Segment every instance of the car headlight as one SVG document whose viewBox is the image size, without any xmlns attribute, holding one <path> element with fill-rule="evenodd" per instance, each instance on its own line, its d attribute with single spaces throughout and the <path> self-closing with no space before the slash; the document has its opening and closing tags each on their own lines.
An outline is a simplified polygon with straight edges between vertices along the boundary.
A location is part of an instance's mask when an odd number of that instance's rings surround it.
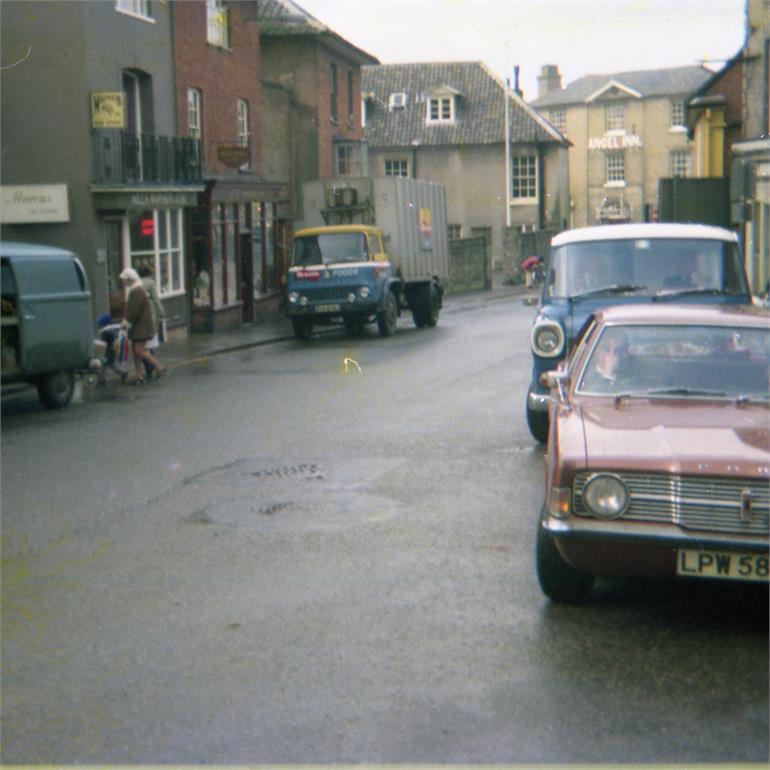
<svg viewBox="0 0 770 770">
<path fill-rule="evenodd" d="M 291 304 L 295 304 L 297 303 L 299 299 L 299 295 L 298 293 L 293 291 L 289 293 L 288 298 L 288 299 Z"/>
<path fill-rule="evenodd" d="M 531 333 L 531 346 L 535 354 L 541 357 L 548 358 L 553 358 L 558 356 L 563 352 L 565 343 L 565 337 L 563 328 L 558 322 L 546 319 L 535 323 Z"/>
<path fill-rule="evenodd" d="M 587 482 L 583 491 L 583 498 L 586 508 L 594 515 L 603 518 L 610 519 L 619 517 L 626 511 L 629 501 L 628 491 L 621 479 L 614 475 L 606 473 L 593 475 Z"/>
<path fill-rule="evenodd" d="M 365 299 L 369 297 L 370 292 L 369 287 L 365 286 L 361 286 L 358 291 L 359 295 L 362 299 Z"/>
</svg>

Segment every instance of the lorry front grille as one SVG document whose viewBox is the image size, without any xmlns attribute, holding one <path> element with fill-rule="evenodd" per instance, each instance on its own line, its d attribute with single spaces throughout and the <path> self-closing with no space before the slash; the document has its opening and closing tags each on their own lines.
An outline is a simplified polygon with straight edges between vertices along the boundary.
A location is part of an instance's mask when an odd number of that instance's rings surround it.
<svg viewBox="0 0 770 770">
<path fill-rule="evenodd" d="M 301 293 L 312 303 L 325 302 L 340 302 L 345 301 L 350 293 L 354 289 L 351 287 L 345 287 L 335 286 L 336 287 L 302 289 Z"/>
<path fill-rule="evenodd" d="M 673 523 L 685 529 L 713 532 L 768 535 L 770 518 L 770 489 L 766 481 L 758 479 L 733 479 L 665 474 L 649 474 L 620 472 L 615 474 L 625 483 L 630 495 L 629 507 L 621 518 L 658 523 Z M 573 504 L 577 515 L 590 515 L 583 502 L 583 488 L 594 472 L 582 472 L 576 475 L 573 487 Z"/>
</svg>

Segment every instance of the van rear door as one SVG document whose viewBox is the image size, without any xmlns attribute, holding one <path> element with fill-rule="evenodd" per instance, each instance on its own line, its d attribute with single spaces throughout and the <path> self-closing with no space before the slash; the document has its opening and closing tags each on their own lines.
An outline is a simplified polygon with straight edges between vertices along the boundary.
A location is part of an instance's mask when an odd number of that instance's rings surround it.
<svg viewBox="0 0 770 770">
<path fill-rule="evenodd" d="M 90 358 L 93 342 L 91 299 L 84 270 L 79 261 L 73 257 L 63 258 L 31 255 L 12 259 L 11 264 L 18 294 L 18 306 L 20 330 L 21 366 L 26 375 L 86 367 Z"/>
</svg>

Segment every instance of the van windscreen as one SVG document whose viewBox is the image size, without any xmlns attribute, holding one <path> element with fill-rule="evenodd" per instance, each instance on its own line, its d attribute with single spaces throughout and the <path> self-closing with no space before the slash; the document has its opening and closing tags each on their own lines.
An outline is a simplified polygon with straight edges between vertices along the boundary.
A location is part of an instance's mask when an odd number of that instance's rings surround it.
<svg viewBox="0 0 770 770">
<path fill-rule="evenodd" d="M 631 287 L 648 296 L 692 290 L 711 290 L 724 294 L 747 295 L 748 291 L 738 248 L 734 243 L 713 239 L 651 238 L 647 239 L 628 239 L 572 243 L 556 247 L 551 255 L 546 286 L 546 295 L 552 297 L 575 298 L 616 286 Z"/>
</svg>

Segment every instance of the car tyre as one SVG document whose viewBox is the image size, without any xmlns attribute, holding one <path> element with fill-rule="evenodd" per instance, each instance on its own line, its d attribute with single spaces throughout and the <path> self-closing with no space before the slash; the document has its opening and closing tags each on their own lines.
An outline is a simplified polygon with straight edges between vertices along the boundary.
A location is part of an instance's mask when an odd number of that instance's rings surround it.
<svg viewBox="0 0 770 770">
<path fill-rule="evenodd" d="M 526 415 L 528 427 L 532 436 L 540 443 L 545 444 L 547 441 L 549 429 L 549 416 L 547 411 L 536 411 L 527 406 Z"/>
<path fill-rule="evenodd" d="M 395 332 L 397 327 L 398 311 L 398 306 L 396 298 L 392 291 L 388 291 L 383 310 L 377 314 L 377 321 L 379 332 L 382 337 L 387 337 L 392 336 Z"/>
<path fill-rule="evenodd" d="M 37 386 L 38 394 L 40 401 L 46 408 L 53 409 L 57 409 L 62 408 L 70 402 L 74 394 L 75 380 L 73 372 L 62 370 L 49 375 L 40 381 Z"/>
<path fill-rule="evenodd" d="M 592 588 L 595 581 L 595 576 L 577 571 L 562 558 L 552 538 L 544 528 L 539 523 L 536 544 L 536 567 L 538 580 L 543 593 L 553 601 L 563 603 L 578 603 L 586 599 Z"/>
</svg>

